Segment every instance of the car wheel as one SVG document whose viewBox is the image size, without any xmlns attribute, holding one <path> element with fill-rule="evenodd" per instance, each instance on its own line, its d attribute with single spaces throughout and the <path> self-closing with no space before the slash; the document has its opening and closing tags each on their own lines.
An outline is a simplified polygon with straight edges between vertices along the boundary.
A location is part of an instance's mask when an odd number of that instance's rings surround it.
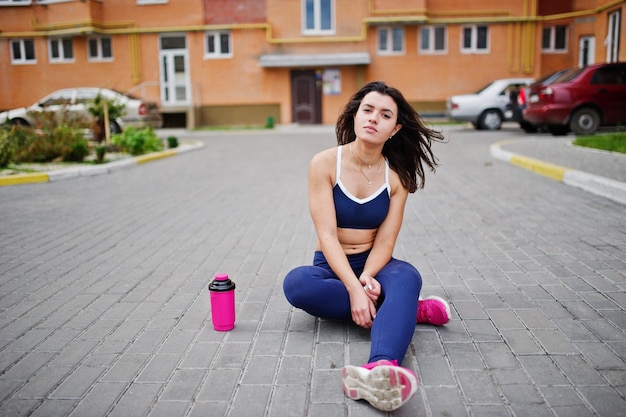
<svg viewBox="0 0 626 417">
<path fill-rule="evenodd" d="M 496 110 L 491 109 L 489 110 L 485 110 L 481 115 L 478 122 L 479 126 L 483 129 L 490 130 L 500 130 L 502 123 L 502 116 L 500 112 Z"/>
<path fill-rule="evenodd" d="M 30 127 L 29 123 L 24 119 L 18 118 L 10 120 L 10 124 L 15 126 L 26 127 Z"/>
<path fill-rule="evenodd" d="M 597 130 L 600 124 L 600 116 L 598 112 L 591 108 L 587 107 L 585 108 L 581 108 L 575 111 L 572 116 L 570 122 L 570 128 L 576 135 L 591 135 Z"/>
<path fill-rule="evenodd" d="M 547 129 L 552 135 L 557 136 L 563 136 L 567 134 L 569 130 L 567 126 L 563 125 L 551 125 L 547 127 Z"/>
<path fill-rule="evenodd" d="M 122 132 L 122 130 L 118 123 L 114 121 L 111 121 L 110 123 L 110 127 L 109 127 L 111 135 L 112 134 L 118 134 Z"/>
</svg>

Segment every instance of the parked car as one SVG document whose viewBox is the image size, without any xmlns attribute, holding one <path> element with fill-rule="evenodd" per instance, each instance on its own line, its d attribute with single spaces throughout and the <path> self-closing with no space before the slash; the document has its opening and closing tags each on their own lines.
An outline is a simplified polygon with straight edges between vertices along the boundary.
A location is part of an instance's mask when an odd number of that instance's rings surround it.
<svg viewBox="0 0 626 417">
<path fill-rule="evenodd" d="M 507 105 L 510 101 L 510 95 L 511 91 L 517 91 L 521 88 L 528 85 L 533 82 L 533 78 L 509 78 L 495 80 L 474 94 L 456 95 L 449 97 L 447 101 L 447 114 L 450 119 L 458 121 L 464 121 L 471 122 L 476 129 L 497 130 L 501 128 L 502 122 L 512 120 L 513 115 L 509 108 L 507 112 Z"/>
<path fill-rule="evenodd" d="M 125 114 L 111 121 L 111 132 L 118 133 L 130 125 L 137 128 L 150 127 L 158 128 L 162 126 L 162 116 L 156 103 L 142 100 L 131 95 L 106 88 L 99 88 L 87 87 L 85 88 L 70 88 L 55 91 L 31 106 L 14 109 L 0 113 L 0 124 L 9 123 L 33 127 L 35 123 L 32 112 L 54 112 L 67 111 L 75 118 L 85 118 L 85 120 L 94 120 L 88 110 L 91 104 L 98 95 L 104 98 L 125 106 Z"/>
<path fill-rule="evenodd" d="M 565 74 L 573 70 L 570 69 L 564 69 L 549 74 L 527 86 L 521 88 L 517 94 L 511 96 L 511 101 L 508 107 L 513 113 L 512 119 L 519 123 L 520 127 L 527 133 L 534 133 L 538 131 L 539 127 L 531 123 L 523 117 L 523 110 L 528 106 L 528 98 L 530 94 L 530 88 L 539 86 L 540 85 L 546 85 L 554 81 Z"/>
<path fill-rule="evenodd" d="M 540 85 L 531 88 L 527 106 L 523 111 L 523 118 L 536 126 L 546 126 L 547 130 L 554 135 L 563 135 L 571 131 L 579 135 L 587 135 L 595 133 L 600 126 L 605 126 L 626 123 L 626 63 L 605 63 L 588 66 L 570 71 L 547 85 Z"/>
</svg>

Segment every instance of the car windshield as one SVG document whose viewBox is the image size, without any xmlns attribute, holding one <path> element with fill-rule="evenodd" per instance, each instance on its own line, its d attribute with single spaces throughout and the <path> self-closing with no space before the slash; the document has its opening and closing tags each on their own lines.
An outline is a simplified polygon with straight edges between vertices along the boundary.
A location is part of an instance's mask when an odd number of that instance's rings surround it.
<svg viewBox="0 0 626 417">
<path fill-rule="evenodd" d="M 561 77 L 565 74 L 571 71 L 572 70 L 561 70 L 549 74 L 540 79 L 535 82 L 535 84 L 548 84 Z"/>
<path fill-rule="evenodd" d="M 493 85 L 493 81 L 492 83 L 490 83 L 480 89 L 476 92 L 473 94 L 479 94 L 481 93 L 492 85 Z"/>
<path fill-rule="evenodd" d="M 555 83 L 568 82 L 572 80 L 578 76 L 583 70 L 585 68 L 578 68 L 580 69 L 575 69 L 567 71 L 550 82 L 550 84 Z"/>
</svg>

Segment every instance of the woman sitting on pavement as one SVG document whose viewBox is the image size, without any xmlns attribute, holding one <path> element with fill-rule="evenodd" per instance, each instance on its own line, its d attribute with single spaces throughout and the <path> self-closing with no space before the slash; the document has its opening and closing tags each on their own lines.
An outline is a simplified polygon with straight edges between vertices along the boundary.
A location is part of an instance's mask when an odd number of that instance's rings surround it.
<svg viewBox="0 0 626 417">
<path fill-rule="evenodd" d="M 411 370 L 400 366 L 413 336 L 416 322 L 442 325 L 448 322 L 450 315 L 449 303 L 436 296 L 420 299 L 422 280 L 418 270 L 408 263 L 391 257 L 400 229 L 408 194 L 424 186 L 424 164 L 433 172 L 438 163 L 431 149 L 432 141 L 444 141 L 443 134 L 426 127 L 419 116 L 398 90 L 381 82 L 372 82 L 360 89 L 348 102 L 338 120 L 336 128 L 338 146 L 318 153 L 310 162 L 308 179 L 309 205 L 318 240 L 312 266 L 301 266 L 289 272 L 284 281 L 284 291 L 287 299 L 294 306 L 322 319 L 343 320 L 350 319 L 363 328 L 371 329 L 371 349 L 368 363 L 361 366 L 345 366 L 342 372 L 344 393 L 353 400 L 364 399 L 377 409 L 388 411 L 395 410 L 408 401 L 417 391 L 417 375 Z"/>
</svg>

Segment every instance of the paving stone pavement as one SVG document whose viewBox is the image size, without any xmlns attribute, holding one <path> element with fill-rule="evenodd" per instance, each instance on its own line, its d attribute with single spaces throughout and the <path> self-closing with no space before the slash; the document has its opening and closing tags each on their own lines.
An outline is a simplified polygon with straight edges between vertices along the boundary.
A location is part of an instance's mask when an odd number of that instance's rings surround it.
<svg viewBox="0 0 626 417">
<path fill-rule="evenodd" d="M 427 179 L 425 190 L 410 195 L 395 255 L 416 265 L 424 277 L 424 295 L 435 294 L 450 300 L 454 317 L 443 327 L 418 325 L 404 364 L 419 374 L 420 390 L 407 405 L 390 414 L 344 398 L 339 377 L 343 364 L 361 364 L 368 358 L 368 332 L 349 324 L 315 319 L 290 307 L 282 293 L 282 278 L 292 267 L 311 262 L 315 236 L 307 208 L 306 175 L 308 161 L 316 151 L 335 145 L 331 127 L 278 129 L 264 132 L 179 132 L 204 143 L 201 149 L 110 174 L 56 182 L 0 187 L 0 416 L 163 416 L 172 417 L 227 416 L 516 416 L 626 416 L 626 209 L 622 205 L 494 159 L 488 151 L 492 143 L 522 135 L 519 129 L 479 132 L 459 127 L 443 127 L 450 142 L 434 147 L 443 165 Z M 207 284 L 218 272 L 227 272 L 237 285 L 237 326 L 225 333 L 212 330 Z"/>
</svg>

